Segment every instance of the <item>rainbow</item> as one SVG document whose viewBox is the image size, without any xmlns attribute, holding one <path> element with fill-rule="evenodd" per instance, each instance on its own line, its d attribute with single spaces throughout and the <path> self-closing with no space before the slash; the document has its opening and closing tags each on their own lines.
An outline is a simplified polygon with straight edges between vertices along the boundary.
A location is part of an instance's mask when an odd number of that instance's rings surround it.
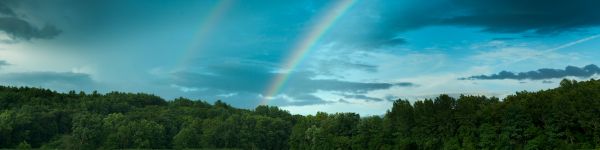
<svg viewBox="0 0 600 150">
<path fill-rule="evenodd" d="M 305 58 L 307 54 L 320 39 L 335 23 L 341 16 L 343 16 L 356 1 L 357 0 L 341 0 L 334 4 L 333 4 L 332 8 L 328 9 L 311 28 L 309 32 L 302 37 L 295 45 L 291 50 L 292 53 L 288 56 L 286 60 L 281 67 L 284 72 L 277 75 L 271 82 L 266 89 L 263 96 L 263 100 L 261 101 L 260 105 L 266 105 L 270 99 L 271 99 L 277 94 L 278 94 L 289 78 L 292 70 L 298 66 L 303 58 Z"/>
<path fill-rule="evenodd" d="M 180 69 L 188 63 L 196 56 L 199 51 L 198 49 L 201 48 L 204 43 L 207 39 L 206 39 L 210 33 L 215 27 L 218 23 L 227 10 L 232 6 L 233 0 L 220 0 L 207 12 L 209 12 L 204 18 L 201 23 L 194 37 L 194 41 L 191 45 L 182 55 L 180 60 L 182 61 L 178 63 L 176 68 Z"/>
</svg>

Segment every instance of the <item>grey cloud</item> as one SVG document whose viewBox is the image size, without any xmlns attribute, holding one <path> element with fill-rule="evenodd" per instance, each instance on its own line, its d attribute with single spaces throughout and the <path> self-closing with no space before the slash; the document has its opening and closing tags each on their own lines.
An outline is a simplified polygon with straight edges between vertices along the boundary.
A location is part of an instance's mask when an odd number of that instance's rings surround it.
<svg viewBox="0 0 600 150">
<path fill-rule="evenodd" d="M 433 99 L 437 98 L 442 95 L 446 95 L 450 97 L 458 99 L 459 98 L 462 96 L 484 96 L 489 97 L 502 98 L 511 93 L 507 93 L 485 92 L 478 93 L 476 92 L 470 92 L 468 93 L 454 93 L 434 94 L 430 94 L 420 95 L 408 96 L 396 97 L 396 99 L 389 99 L 387 100 L 394 101 L 400 99 L 412 101 L 418 100 L 429 99 Z"/>
<path fill-rule="evenodd" d="M 208 101 L 213 101 L 220 100 L 224 102 L 228 103 L 236 107 L 245 108 L 254 108 L 262 103 L 263 97 L 260 97 L 258 93 L 248 92 L 236 92 L 237 94 L 224 98 L 225 97 L 214 96 L 220 93 L 227 93 L 222 90 L 216 89 L 208 89 L 204 90 L 200 90 L 191 92 L 184 93 L 186 97 L 197 97 L 203 100 Z M 276 97 L 272 99 L 268 100 L 268 105 L 285 106 L 299 106 L 320 104 L 324 104 L 335 103 L 332 101 L 326 101 L 309 93 L 293 95 L 292 99 L 281 97 Z"/>
<path fill-rule="evenodd" d="M 351 42 L 359 43 L 359 42 L 364 44 L 360 45 L 358 45 L 367 48 L 378 48 L 389 47 L 406 44 L 407 43 L 406 39 L 402 38 L 394 38 L 395 35 L 391 34 L 388 35 L 382 36 L 382 35 L 369 38 L 362 42 L 358 41 L 353 41 Z"/>
<path fill-rule="evenodd" d="M 101 91 L 108 92 L 107 88 L 100 83 L 92 79 L 91 75 L 85 73 L 65 72 L 43 71 L 34 71 L 30 72 L 14 72 L 0 73 L 0 85 L 19 86 L 24 86 L 46 88 L 59 91 L 60 92 L 64 92 L 72 90 L 81 91 L 85 91 L 89 92 L 95 90 Z M 12 64 L 4 60 L 0 60 L 0 71 L 2 67 L 12 65 Z"/>
<path fill-rule="evenodd" d="M 555 83 L 553 81 L 545 80 L 543 81 L 542 82 L 542 83 L 547 84 Z"/>
<path fill-rule="evenodd" d="M 373 9 L 381 10 L 377 16 L 372 19 L 365 17 L 363 20 L 373 22 L 375 27 L 368 37 L 375 41 L 383 41 L 391 39 L 404 32 L 431 26 L 452 26 L 481 28 L 484 32 L 509 33 L 518 33 L 531 32 L 539 34 L 549 34 L 583 29 L 600 25 L 600 9 L 596 8 L 600 5 L 600 1 L 590 0 L 490 0 L 483 1 L 479 0 L 433 0 L 426 3 L 415 0 L 408 0 L 406 1 L 378 1 L 373 3 L 379 3 Z"/>
<path fill-rule="evenodd" d="M 527 1 L 515 0 L 493 0 L 489 1 L 469 0 L 454 0 L 453 2 L 460 10 L 468 12 L 467 14 L 452 16 L 441 21 L 442 24 L 462 25 L 467 26 L 483 27 L 485 31 L 496 32 L 522 32 L 532 30 L 538 33 L 551 33 L 571 30 L 581 28 L 600 25 L 600 11 L 595 6 L 600 5 L 600 1 L 580 0 L 555 0 L 551 1 L 543 0 L 531 0 Z"/>
<path fill-rule="evenodd" d="M 365 72 L 378 72 L 378 66 L 359 62 L 353 61 L 349 59 L 337 58 L 333 59 L 327 60 L 320 60 L 316 63 L 313 65 L 315 69 L 319 74 L 332 76 L 343 77 L 336 73 L 342 72 L 344 71 L 353 70 Z"/>
<path fill-rule="evenodd" d="M 2 68 L 2 67 L 10 65 L 7 61 L 3 60 L 0 60 L 0 68 Z"/>
<path fill-rule="evenodd" d="M 18 40 L 45 39 L 51 39 L 63 32 L 54 26 L 50 25 L 46 25 L 40 28 L 35 26 L 30 22 L 23 18 L 23 15 L 17 15 L 11 7 L 11 5 L 8 5 L 6 1 L 0 1 L 0 14 L 6 15 L 0 18 L 0 30 L 5 32 L 7 34 L 13 39 Z"/>
<path fill-rule="evenodd" d="M 333 70 L 333 67 L 336 67 L 348 69 L 355 69 L 364 71 L 369 72 L 377 72 L 378 70 L 378 66 L 374 65 L 367 64 L 356 62 L 352 62 L 340 60 L 330 60 L 332 61 L 328 61 L 320 62 L 320 65 L 327 66 L 332 66 L 330 67 L 326 67 L 323 69 L 329 70 Z"/>
<path fill-rule="evenodd" d="M 508 79 L 523 80 L 527 79 L 534 80 L 538 80 L 558 78 L 562 78 L 570 76 L 586 78 L 596 74 L 600 73 L 600 68 L 594 64 L 590 64 L 581 68 L 572 66 L 568 66 L 564 69 L 554 69 L 544 68 L 534 71 L 515 73 L 507 71 L 502 71 L 497 74 L 472 76 L 467 78 L 461 78 L 461 80 L 485 80 Z"/>
<path fill-rule="evenodd" d="M 251 93 L 255 95 L 263 94 L 271 80 L 282 74 L 271 72 L 272 69 L 268 63 L 256 61 L 239 60 L 233 61 L 221 61 L 221 63 L 202 63 L 211 65 L 206 65 L 202 68 L 194 70 L 178 71 L 171 74 L 174 84 L 189 87 L 203 88 L 215 90 L 221 93 L 241 92 L 246 93 Z M 411 86 L 414 84 L 408 83 L 374 83 L 345 81 L 330 79 L 312 79 L 316 74 L 309 72 L 294 72 L 279 93 L 285 94 L 295 100 L 292 102 L 281 100 L 274 100 L 272 104 L 281 105 L 305 105 L 329 103 L 315 96 L 311 95 L 319 90 L 361 94 L 369 91 L 387 89 L 396 86 Z M 233 96 L 229 98 L 242 98 Z M 256 97 L 246 97 L 246 99 L 254 98 Z"/>
<path fill-rule="evenodd" d="M 341 103 L 351 104 L 352 103 L 344 99 L 339 99 L 338 102 Z"/>
<path fill-rule="evenodd" d="M 361 100 L 370 101 L 374 101 L 376 102 L 383 101 L 383 99 L 374 97 L 370 97 L 365 95 L 355 94 L 344 94 L 340 95 L 343 96 L 345 98 L 357 99 Z"/>
<path fill-rule="evenodd" d="M 504 37 L 497 37 L 499 38 L 494 38 L 491 40 L 498 41 L 508 41 L 515 40 L 518 38 Z"/>
<path fill-rule="evenodd" d="M 2 14 L 10 16 L 14 16 L 16 15 L 12 9 L 4 2 L 0 1 L 0 14 Z"/>
<path fill-rule="evenodd" d="M 387 95 L 383 98 L 388 101 L 392 101 L 392 102 L 397 100 L 400 99 L 398 96 L 391 95 Z"/>
<path fill-rule="evenodd" d="M 400 83 L 395 83 L 396 86 L 406 87 L 410 87 L 417 86 L 416 84 L 409 82 L 398 82 Z"/>
<path fill-rule="evenodd" d="M 88 74 L 67 72 L 19 72 L 15 73 L 10 73 L 0 74 L 0 84 L 16 86 L 27 86 L 47 88 L 53 89 L 61 91 L 76 90 L 85 90 L 83 91 L 97 90 L 94 88 L 98 88 L 96 82 Z"/>
<path fill-rule="evenodd" d="M 393 46 L 403 44 L 407 43 L 406 42 L 406 40 L 402 38 L 394 38 L 392 39 L 384 40 L 378 43 L 376 43 L 377 45 L 382 46 Z"/>
<path fill-rule="evenodd" d="M 205 65 L 199 65 L 204 67 L 197 69 L 189 69 L 182 71 L 178 71 L 171 74 L 173 80 L 175 84 L 190 87 L 202 87 L 212 89 L 217 89 L 229 92 L 243 92 L 260 93 L 265 87 L 259 87 L 271 81 L 269 79 L 273 78 L 275 74 L 270 72 L 270 68 L 268 63 L 263 62 L 246 60 L 229 59 L 227 60 L 206 60 L 197 63 Z M 222 62 L 215 62 L 220 61 Z"/>
<path fill-rule="evenodd" d="M 55 27 L 50 25 L 47 25 L 42 28 L 37 28 L 33 26 L 28 22 L 24 20 L 14 17 L 5 17 L 0 19 L 0 29 L 9 35 L 14 39 L 21 39 L 25 40 L 36 39 L 50 39 L 56 36 L 62 32 Z"/>
<path fill-rule="evenodd" d="M 343 81 L 339 80 L 327 79 L 310 79 L 312 73 L 297 73 L 296 77 L 291 79 L 288 82 L 288 86 L 282 90 L 282 92 L 291 93 L 310 93 L 318 91 L 316 90 L 331 91 L 343 92 L 360 93 L 365 93 L 369 91 L 377 90 L 388 89 L 394 86 L 400 86 L 393 83 L 381 83 L 359 82 Z"/>
<path fill-rule="evenodd" d="M 285 106 L 301 106 L 308 105 L 323 104 L 334 103 L 330 101 L 326 101 L 309 93 L 304 93 L 306 94 L 301 94 L 293 95 L 293 101 L 291 101 L 284 99 L 277 98 L 272 100 L 271 99 L 269 103 L 270 105 Z"/>
</svg>

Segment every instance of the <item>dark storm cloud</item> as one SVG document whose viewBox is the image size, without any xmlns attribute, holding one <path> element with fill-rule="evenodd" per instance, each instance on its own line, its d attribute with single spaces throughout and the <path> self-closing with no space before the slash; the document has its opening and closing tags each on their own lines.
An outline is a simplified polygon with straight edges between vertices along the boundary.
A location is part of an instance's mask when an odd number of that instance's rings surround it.
<svg viewBox="0 0 600 150">
<path fill-rule="evenodd" d="M 555 69 L 543 68 L 536 71 L 532 71 L 526 72 L 515 73 L 507 71 L 503 71 L 497 74 L 472 76 L 467 78 L 461 78 L 461 80 L 485 80 L 508 79 L 523 80 L 527 79 L 534 80 L 538 80 L 558 78 L 562 78 L 570 76 L 586 78 L 596 74 L 600 73 L 600 68 L 593 64 L 591 64 L 581 68 L 572 66 L 568 66 L 564 69 Z"/>
<path fill-rule="evenodd" d="M 0 14 L 1 14 L 9 16 L 14 16 L 16 15 L 12 9 L 7 5 L 5 1 L 0 1 Z"/>
<path fill-rule="evenodd" d="M 373 17 L 370 21 L 374 22 L 372 31 L 367 35 L 372 41 L 383 41 L 391 39 L 404 32 L 430 26 L 456 26 L 481 28 L 483 31 L 499 33 L 515 33 L 532 32 L 540 34 L 550 34 L 583 29 L 600 25 L 600 9 L 596 8 L 600 5 L 600 1 L 592 0 L 484 0 L 434 0 L 425 2 L 414 0 L 406 1 L 377 1 L 374 9 L 380 10 L 377 17 Z M 364 20 L 369 20 L 366 16 Z"/>
<path fill-rule="evenodd" d="M 30 22 L 24 19 L 24 15 L 20 15 L 15 13 L 10 2 L 11 1 L 0 1 L 0 14 L 4 15 L 0 17 L 0 30 L 4 32 L 9 35 L 12 39 L 19 40 L 44 39 L 51 39 L 60 34 L 61 30 L 51 25 L 45 25 L 42 27 L 37 27 Z"/>
<path fill-rule="evenodd" d="M 47 25 L 42 28 L 35 27 L 28 22 L 24 20 L 14 17 L 4 17 L 0 19 L 0 29 L 9 35 L 14 39 L 30 40 L 31 39 L 50 39 L 56 36 L 62 32 L 55 27 L 50 25 Z"/>
<path fill-rule="evenodd" d="M 195 71 L 181 71 L 171 74 L 176 84 L 181 86 L 211 89 L 218 90 L 224 93 L 238 92 L 249 93 L 256 95 L 263 94 L 269 83 L 277 76 L 282 74 L 272 72 L 266 63 L 257 61 L 241 61 L 221 61 L 221 63 L 204 63 L 209 65 Z M 310 94 L 320 91 L 332 91 L 352 93 L 365 93 L 369 91 L 377 90 L 388 89 L 394 86 L 411 86 L 414 84 L 408 83 L 377 83 L 355 82 L 345 81 L 330 79 L 312 79 L 316 74 L 309 72 L 295 72 L 290 77 L 285 87 L 280 90 L 280 93 L 284 94 L 294 99 L 294 101 L 278 100 L 274 100 L 272 104 L 283 105 L 301 105 L 320 104 L 328 102 Z M 254 97 L 249 97 L 245 99 L 256 98 Z"/>
<path fill-rule="evenodd" d="M 442 24 L 459 25 L 479 27 L 483 27 L 485 31 L 496 32 L 522 32 L 532 30 L 538 33 L 550 33 L 559 32 L 600 25 L 600 10 L 595 7 L 600 5 L 600 1 L 588 0 L 530 0 L 526 1 L 520 0 L 492 0 L 488 1 L 472 0 L 453 0 L 453 4 L 455 4 L 458 10 L 467 12 L 464 14 L 460 14 L 443 19 L 439 22 Z"/>
</svg>

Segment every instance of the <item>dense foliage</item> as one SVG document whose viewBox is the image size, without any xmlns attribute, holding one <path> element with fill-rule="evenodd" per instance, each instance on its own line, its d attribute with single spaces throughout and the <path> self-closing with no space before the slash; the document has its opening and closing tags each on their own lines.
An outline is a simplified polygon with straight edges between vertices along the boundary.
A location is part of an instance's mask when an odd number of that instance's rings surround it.
<svg viewBox="0 0 600 150">
<path fill-rule="evenodd" d="M 251 149 L 549 149 L 554 148 L 563 149 L 600 148 L 600 81 L 594 80 L 582 82 L 563 80 L 558 88 L 536 92 L 519 92 L 502 100 L 480 96 L 464 96 L 453 98 L 446 95 L 411 103 L 405 100 L 398 100 L 393 103 L 393 107 L 382 117 L 376 116 L 362 117 L 354 113 L 338 113 L 334 114 L 320 113 L 308 116 L 292 115 L 286 111 L 270 106 L 259 106 L 253 110 L 237 109 L 220 101 L 210 104 L 203 101 L 195 101 L 183 98 L 167 101 L 153 95 L 112 92 L 106 94 L 75 92 L 59 93 L 44 89 L 32 88 L 0 87 L 0 148 L 114 149 L 119 148 L 228 148 Z"/>
</svg>

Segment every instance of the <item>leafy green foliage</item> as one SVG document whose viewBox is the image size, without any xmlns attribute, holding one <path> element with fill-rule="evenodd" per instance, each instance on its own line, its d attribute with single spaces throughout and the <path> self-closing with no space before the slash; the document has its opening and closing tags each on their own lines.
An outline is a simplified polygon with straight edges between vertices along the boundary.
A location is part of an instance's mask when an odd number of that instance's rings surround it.
<svg viewBox="0 0 600 150">
<path fill-rule="evenodd" d="M 309 116 L 293 115 L 274 106 L 259 106 L 252 110 L 238 109 L 220 101 L 210 104 L 206 102 L 182 98 L 166 101 L 154 95 L 113 92 L 105 94 L 77 92 L 59 93 L 44 89 L 32 88 L 0 87 L 0 148 L 85 149 L 190 149 L 225 149 L 326 149 L 589 149 L 600 148 L 600 81 L 594 80 L 582 82 L 563 80 L 558 88 L 536 92 L 518 92 L 502 100 L 481 96 L 462 96 L 455 98 L 445 95 L 412 103 L 406 100 L 397 100 L 384 116 L 374 116 L 362 117 L 354 113 L 341 113 L 329 114 L 321 112 Z"/>
</svg>

